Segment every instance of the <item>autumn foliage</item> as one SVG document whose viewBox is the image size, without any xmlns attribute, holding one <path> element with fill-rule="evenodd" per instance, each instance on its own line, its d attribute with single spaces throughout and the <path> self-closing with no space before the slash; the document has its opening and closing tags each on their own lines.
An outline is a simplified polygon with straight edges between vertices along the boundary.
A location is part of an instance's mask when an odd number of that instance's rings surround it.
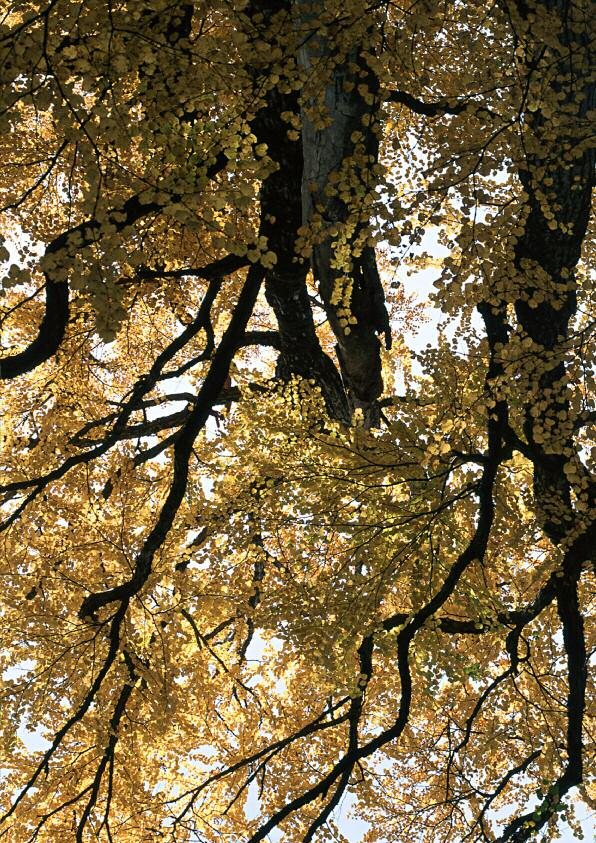
<svg viewBox="0 0 596 843">
<path fill-rule="evenodd" d="M 361 843 L 553 840 L 565 820 L 577 831 L 575 800 L 594 806 L 594 687 L 588 669 L 596 539 L 593 236 L 589 218 L 594 165 L 596 15 L 590 0 L 541 0 L 365 2 L 361 0 L 4 0 L 0 5 L 1 464 L 0 507 L 1 710 L 0 839 L 14 843 L 348 841 L 347 815 L 358 818 Z M 435 279 L 431 296 L 415 297 L 407 275 Z"/>
</svg>

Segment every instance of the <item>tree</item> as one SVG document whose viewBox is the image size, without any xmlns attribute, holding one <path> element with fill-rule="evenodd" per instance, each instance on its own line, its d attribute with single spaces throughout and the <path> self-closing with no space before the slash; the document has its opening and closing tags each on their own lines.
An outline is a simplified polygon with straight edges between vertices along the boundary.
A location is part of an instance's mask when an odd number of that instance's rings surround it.
<svg viewBox="0 0 596 843">
<path fill-rule="evenodd" d="M 589 211 L 594 168 L 594 20 L 588 0 L 500 0 L 496 3 L 273 0 L 93 0 L 12 0 L 0 18 L 3 279 L 1 376 L 4 382 L 2 513 L 2 832 L 13 841 L 261 841 L 277 829 L 288 841 L 345 840 L 336 818 L 343 799 L 370 824 L 363 841 L 458 841 L 554 839 L 562 817 L 573 823 L 573 793 L 593 805 L 593 685 L 587 672 L 595 542 L 593 281 Z M 419 354 L 408 350 L 403 331 L 425 317 L 392 278 L 399 269 L 437 269 L 432 305 L 442 313 L 437 342 Z M 432 255 L 423 250 L 426 231 L 439 238 Z"/>
</svg>

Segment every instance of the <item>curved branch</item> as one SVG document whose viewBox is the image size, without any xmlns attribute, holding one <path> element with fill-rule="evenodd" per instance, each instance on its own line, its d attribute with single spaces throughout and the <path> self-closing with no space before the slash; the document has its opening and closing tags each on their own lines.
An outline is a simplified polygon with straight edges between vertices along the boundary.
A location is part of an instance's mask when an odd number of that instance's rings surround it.
<svg viewBox="0 0 596 843">
<path fill-rule="evenodd" d="M 227 328 L 221 340 L 197 398 L 196 404 L 178 435 L 174 447 L 174 470 L 170 490 L 155 525 L 149 534 L 140 553 L 137 557 L 132 578 L 108 591 L 90 593 L 82 603 L 79 613 L 80 618 L 93 618 L 98 609 L 115 602 L 127 602 L 140 591 L 151 573 L 153 558 L 169 532 L 184 496 L 188 479 L 189 461 L 195 439 L 207 420 L 228 376 L 230 366 L 237 347 L 238 340 L 242 335 L 251 316 L 265 273 L 264 268 L 259 264 L 253 264 L 248 271 L 247 278 Z"/>
<path fill-rule="evenodd" d="M 5 380 L 14 378 L 32 370 L 53 356 L 58 349 L 63 339 L 69 316 L 69 292 L 67 282 L 52 282 L 46 274 L 45 295 L 45 313 L 39 328 L 38 335 L 24 351 L 0 360 L 0 379 Z"/>
<path fill-rule="evenodd" d="M 45 311 L 37 336 L 25 350 L 0 360 L 0 379 L 8 380 L 29 372 L 48 360 L 56 353 L 63 340 L 69 316 L 69 291 L 67 281 L 54 281 L 50 272 L 45 271 L 46 291 Z M 96 242 L 101 235 L 103 224 L 94 219 L 85 221 L 54 239 L 46 248 L 45 257 L 57 255 L 61 252 L 77 251 Z M 140 199 L 141 194 L 134 194 L 120 208 L 114 209 L 107 214 L 106 222 L 120 232 L 128 228 L 147 215 L 161 210 L 163 205 L 155 201 L 145 203 Z M 206 176 L 211 179 L 224 169 L 227 163 L 227 157 L 221 152 L 213 163 L 207 170 Z M 169 198 L 168 203 L 181 201 L 181 197 L 173 195 Z"/>
</svg>

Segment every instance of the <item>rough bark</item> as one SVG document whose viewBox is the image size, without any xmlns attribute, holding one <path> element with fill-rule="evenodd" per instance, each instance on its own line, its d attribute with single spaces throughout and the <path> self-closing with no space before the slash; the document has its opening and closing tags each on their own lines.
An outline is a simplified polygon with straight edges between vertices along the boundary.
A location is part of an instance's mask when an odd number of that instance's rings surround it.
<svg viewBox="0 0 596 843">
<path fill-rule="evenodd" d="M 567 534 L 574 520 L 569 484 L 563 469 L 574 449 L 574 426 L 565 392 L 566 365 L 562 358 L 556 365 L 548 364 L 545 355 L 562 349 L 569 336 L 577 309 L 575 272 L 588 226 L 594 177 L 595 147 L 586 144 L 578 155 L 577 147 L 584 139 L 568 129 L 586 124 L 586 115 L 596 107 L 596 88 L 586 56 L 590 48 L 585 42 L 578 56 L 571 49 L 557 56 L 557 76 L 552 87 L 566 96 L 561 102 L 561 112 L 577 107 L 567 131 L 563 125 L 556 142 L 544 141 L 542 152 L 527 154 L 525 165 L 519 169 L 519 177 L 528 195 L 529 212 L 523 234 L 515 246 L 515 264 L 518 272 L 527 273 L 526 267 L 539 267 L 559 292 L 555 295 L 549 294 L 537 304 L 532 299 L 540 289 L 540 275 L 529 279 L 522 296 L 515 303 L 516 315 L 524 332 L 535 344 L 538 358 L 546 362 L 536 374 L 533 388 L 544 400 L 544 418 L 567 419 L 549 434 L 558 440 L 555 454 L 534 439 L 535 420 L 531 404 L 527 405 L 524 433 L 534 452 L 534 495 L 543 519 L 543 527 L 551 540 L 557 543 Z M 563 47 L 568 47 L 568 3 L 547 1 L 543 4 L 558 25 L 558 36 Z M 525 113 L 529 129 L 539 139 L 549 135 L 551 121 L 539 110 Z M 539 198 L 542 192 L 547 193 L 550 206 L 556 209 L 556 229 L 552 227 Z M 528 7 L 522 6 L 519 10 L 524 18 Z M 545 174 L 538 181 L 536 172 Z"/>
<path fill-rule="evenodd" d="M 379 412 L 378 401 L 383 389 L 378 333 L 384 334 L 388 347 L 390 343 L 390 328 L 374 250 L 369 244 L 359 242 L 369 222 L 363 210 L 347 203 L 331 187 L 330 176 L 338 173 L 351 158 L 352 175 L 366 191 L 371 187 L 371 167 L 378 161 L 378 142 L 372 115 L 374 108 L 365 101 L 365 96 L 377 96 L 378 81 L 362 56 L 363 44 L 358 43 L 343 54 L 330 36 L 322 36 L 312 27 L 320 6 L 311 0 L 295 5 L 295 21 L 300 35 L 299 64 L 308 76 L 312 97 L 303 102 L 301 112 L 304 165 L 302 184 L 303 221 L 310 224 L 317 216 L 329 233 L 314 241 L 312 259 L 313 270 L 330 323 L 337 340 L 337 352 L 343 376 L 353 407 L 361 407 L 368 425 L 378 424 Z M 352 264 L 347 270 L 351 285 L 349 312 L 356 320 L 347 330 L 336 302 L 338 286 L 346 274 L 346 267 L 338 267 L 334 235 L 338 227 L 346 234 L 352 253 Z M 325 126 L 314 123 L 312 109 L 323 104 L 328 118 Z"/>
<path fill-rule="evenodd" d="M 301 194 L 303 159 L 300 141 L 288 138 L 288 125 L 280 118 L 283 112 L 296 112 L 299 108 L 297 95 L 293 93 L 284 94 L 273 88 L 267 95 L 266 104 L 258 113 L 252 123 L 252 129 L 259 143 L 266 143 L 269 155 L 279 168 L 263 182 L 260 194 L 262 217 L 261 231 L 268 239 L 269 249 L 277 255 L 277 264 L 267 272 L 265 287 L 266 298 L 273 310 L 278 324 L 280 341 L 280 354 L 277 365 L 277 375 L 286 381 L 294 375 L 307 379 L 314 379 L 320 387 L 329 413 L 333 418 L 348 423 L 351 415 L 346 393 L 340 376 L 332 360 L 323 352 L 315 327 L 307 286 L 308 263 L 296 260 L 296 242 L 302 221 Z M 278 3 L 252 2 L 251 9 L 269 17 L 280 9 Z"/>
</svg>

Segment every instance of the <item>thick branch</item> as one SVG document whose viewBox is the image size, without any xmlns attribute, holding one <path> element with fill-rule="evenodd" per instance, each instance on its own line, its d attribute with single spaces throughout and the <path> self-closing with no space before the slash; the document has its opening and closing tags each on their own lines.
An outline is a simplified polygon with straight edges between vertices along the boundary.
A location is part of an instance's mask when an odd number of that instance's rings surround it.
<svg viewBox="0 0 596 843">
<path fill-rule="evenodd" d="M 351 415 L 341 378 L 332 360 L 323 352 L 316 332 L 306 280 L 308 271 L 307 262 L 296 260 L 296 242 L 302 221 L 301 200 L 301 185 L 303 169 L 303 158 L 301 144 L 288 136 L 288 125 L 281 118 L 281 113 L 299 112 L 297 93 L 282 93 L 273 88 L 268 92 L 266 106 L 259 111 L 252 124 L 252 128 L 259 142 L 267 144 L 268 154 L 279 168 L 263 182 L 260 195 L 262 219 L 261 228 L 268 240 L 269 248 L 276 254 L 277 263 L 267 274 L 265 289 L 267 300 L 274 312 L 279 328 L 280 355 L 276 373 L 285 380 L 294 375 L 307 379 L 313 378 L 320 387 L 330 416 L 348 423 Z M 269 16 L 279 11 L 279 3 L 252 1 L 251 12 Z"/>
<path fill-rule="evenodd" d="M 209 370 L 198 394 L 196 404 L 177 437 L 174 447 L 174 467 L 172 481 L 168 495 L 155 525 L 149 534 L 136 560 L 133 575 L 129 580 L 116 587 L 103 592 L 92 593 L 83 601 L 79 614 L 81 618 L 93 617 L 100 608 L 114 602 L 129 601 L 145 584 L 151 572 L 153 557 L 167 536 L 185 494 L 188 479 L 189 461 L 195 439 L 207 420 L 228 376 L 230 366 L 238 344 L 252 313 L 265 272 L 260 264 L 253 264 L 248 271 L 247 278 L 226 330 L 215 353 Z"/>
<path fill-rule="evenodd" d="M 312 22 L 316 19 L 317 3 L 301 3 L 299 24 L 303 41 L 298 56 L 300 65 L 312 81 L 312 100 L 304 105 L 301 112 L 304 165 L 302 184 L 303 223 L 318 222 L 325 228 L 315 235 L 312 250 L 312 266 L 329 321 L 337 340 L 337 351 L 344 379 L 354 406 L 362 408 L 367 425 L 378 425 L 379 411 L 377 401 L 382 391 L 379 333 L 385 335 L 386 345 L 390 344 L 390 330 L 382 285 L 378 273 L 374 249 L 367 241 L 368 213 L 364 211 L 362 198 L 348 205 L 333 186 L 330 176 L 338 177 L 343 167 L 350 169 L 349 180 L 358 182 L 365 195 L 374 189 L 372 166 L 378 159 L 378 126 L 374 125 L 373 110 L 361 92 L 366 87 L 366 96 L 377 97 L 379 85 L 375 75 L 362 57 L 363 43 L 357 43 L 341 62 L 331 39 L 318 34 Z M 341 257 L 351 263 L 351 267 L 340 266 L 336 237 L 339 230 L 346 239 L 351 255 Z M 324 128 L 313 123 L 312 106 L 325 106 L 330 123 Z M 344 311 L 356 320 L 348 325 Z"/>
<path fill-rule="evenodd" d="M 54 281 L 51 271 L 46 271 L 45 299 L 45 312 L 37 336 L 23 352 L 3 358 L 0 362 L 0 379 L 11 379 L 31 371 L 51 358 L 57 351 L 64 337 L 69 316 L 69 293 L 67 281 Z M 53 240 L 46 249 L 45 257 L 55 257 L 59 263 L 61 256 L 66 258 L 71 251 L 75 252 L 96 242 L 101 238 L 102 224 L 92 218 L 83 222 Z M 147 215 L 161 211 L 162 205 L 154 201 L 144 203 L 138 194 L 129 198 L 122 207 L 111 211 L 107 216 L 106 223 L 121 233 Z M 228 159 L 221 153 L 207 171 L 207 177 L 211 179 L 224 169 Z M 181 201 L 181 197 L 171 196 L 167 202 Z"/>
</svg>

